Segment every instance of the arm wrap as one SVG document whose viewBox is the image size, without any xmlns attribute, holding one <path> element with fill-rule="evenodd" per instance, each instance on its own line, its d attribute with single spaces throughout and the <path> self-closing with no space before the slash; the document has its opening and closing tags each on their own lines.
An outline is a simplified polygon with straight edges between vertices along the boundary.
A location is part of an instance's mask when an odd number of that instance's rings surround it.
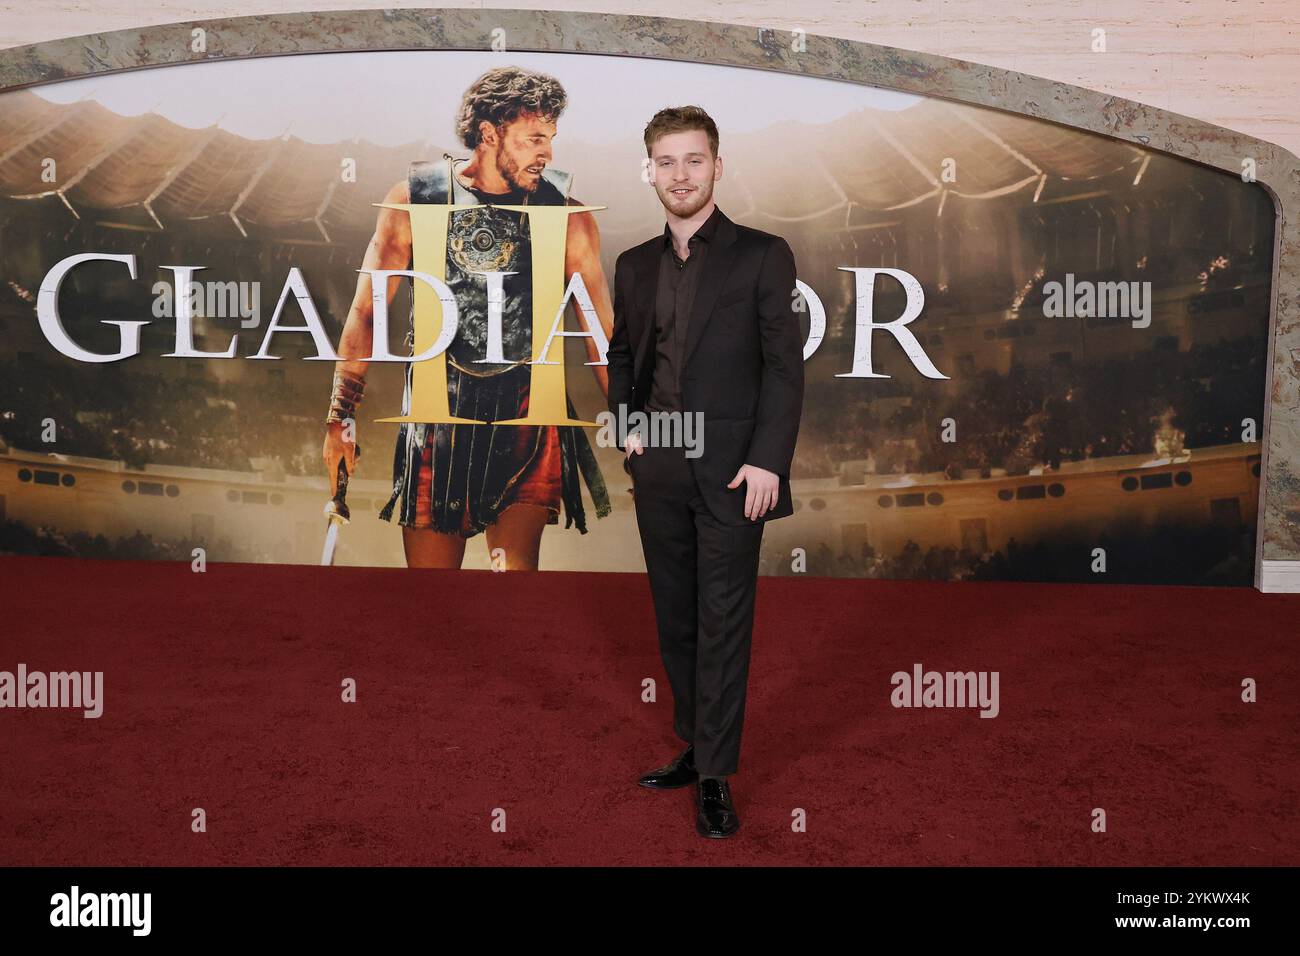
<svg viewBox="0 0 1300 956">
<path fill-rule="evenodd" d="M 360 404 L 365 386 L 365 381 L 346 372 L 335 371 L 330 406 L 325 424 L 341 423 L 348 419 L 355 419 L 356 408 Z"/>
</svg>

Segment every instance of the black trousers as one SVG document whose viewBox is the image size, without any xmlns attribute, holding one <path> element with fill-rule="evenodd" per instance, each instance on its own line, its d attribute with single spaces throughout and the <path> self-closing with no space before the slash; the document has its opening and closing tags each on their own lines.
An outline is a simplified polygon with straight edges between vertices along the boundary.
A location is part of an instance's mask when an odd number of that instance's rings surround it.
<svg viewBox="0 0 1300 956">
<path fill-rule="evenodd" d="M 684 742 L 695 745 L 695 763 L 701 774 L 728 775 L 737 770 L 743 724 L 763 521 L 740 527 L 719 524 L 705 504 L 682 448 L 646 447 L 641 454 L 632 454 L 630 467 L 634 482 L 634 502 L 656 617 L 661 653 L 674 699 L 674 731 Z"/>
</svg>

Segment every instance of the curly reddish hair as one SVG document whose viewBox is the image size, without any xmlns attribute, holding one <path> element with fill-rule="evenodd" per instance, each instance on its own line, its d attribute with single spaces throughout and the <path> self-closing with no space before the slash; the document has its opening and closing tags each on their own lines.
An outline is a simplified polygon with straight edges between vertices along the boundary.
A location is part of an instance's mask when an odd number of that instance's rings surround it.
<svg viewBox="0 0 1300 956">
<path fill-rule="evenodd" d="M 692 130 L 702 130 L 706 133 L 714 159 L 718 156 L 719 136 L 716 124 L 702 107 L 692 106 L 665 108 L 656 113 L 644 130 L 644 140 L 648 158 L 652 155 L 651 151 L 653 143 L 659 138 L 668 134 Z"/>
</svg>

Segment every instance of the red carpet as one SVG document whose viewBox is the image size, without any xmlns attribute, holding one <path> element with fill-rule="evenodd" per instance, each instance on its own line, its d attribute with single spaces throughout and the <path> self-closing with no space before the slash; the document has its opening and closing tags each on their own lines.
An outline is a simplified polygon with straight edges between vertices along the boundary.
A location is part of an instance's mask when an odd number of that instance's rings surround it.
<svg viewBox="0 0 1300 956">
<path fill-rule="evenodd" d="M 1296 641 L 1300 595 L 1263 595 L 1248 589 L 901 582 L 818 578 L 762 578 L 741 762 L 733 786 L 743 828 L 731 841 L 703 841 L 693 831 L 693 789 L 654 793 L 633 785 L 638 774 L 675 756 L 670 693 L 658 658 L 647 580 L 634 574 L 448 572 L 217 564 L 196 576 L 187 564 L 0 557 L 6 615 L 0 670 L 104 670 L 105 715 L 95 721 L 68 710 L 0 710 L 0 862 L 11 865 L 271 864 L 925 864 L 1296 865 L 1300 686 Z M 928 669 L 1000 671 L 1000 716 L 981 720 L 976 710 L 892 708 L 890 675 L 917 662 Z M 1242 677 L 1258 680 L 1259 703 L 1240 702 Z M 358 703 L 339 700 L 344 677 L 358 680 Z M 646 676 L 659 682 L 658 703 L 639 700 Z M 1107 810 L 1107 833 L 1090 832 L 1092 808 Z M 207 833 L 189 831 L 194 807 L 207 810 Z M 807 810 L 807 833 L 791 833 L 792 809 Z M 491 831 L 493 808 L 506 810 L 507 833 Z"/>
</svg>

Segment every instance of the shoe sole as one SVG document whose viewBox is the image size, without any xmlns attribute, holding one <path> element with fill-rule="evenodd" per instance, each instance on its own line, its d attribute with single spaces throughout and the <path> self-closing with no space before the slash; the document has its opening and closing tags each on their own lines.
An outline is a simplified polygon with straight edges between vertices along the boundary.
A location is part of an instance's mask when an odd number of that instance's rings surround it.
<svg viewBox="0 0 1300 956">
<path fill-rule="evenodd" d="M 739 822 L 734 829 L 727 833 L 715 833 L 702 826 L 697 817 L 696 826 L 697 834 L 703 837 L 711 839 L 725 839 L 735 835 L 739 828 Z"/>
<path fill-rule="evenodd" d="M 668 785 L 649 783 L 638 780 L 638 785 L 646 789 L 659 790 L 667 790 L 680 789 L 685 787 L 694 785 L 696 781 L 692 780 L 684 783 Z"/>
</svg>

